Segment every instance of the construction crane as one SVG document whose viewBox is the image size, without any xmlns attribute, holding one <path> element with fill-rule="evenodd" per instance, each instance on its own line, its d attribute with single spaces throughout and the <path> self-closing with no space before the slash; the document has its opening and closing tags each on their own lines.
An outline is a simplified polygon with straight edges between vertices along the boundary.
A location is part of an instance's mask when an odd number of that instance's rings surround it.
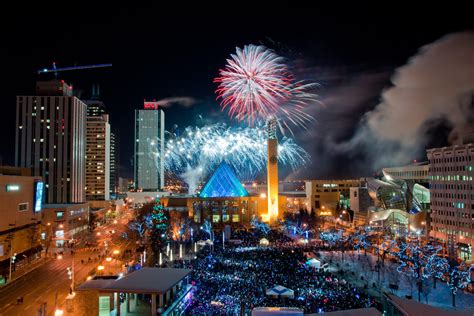
<svg viewBox="0 0 474 316">
<path fill-rule="evenodd" d="M 53 62 L 53 68 L 50 69 L 46 68 L 41 69 L 37 71 L 38 74 L 53 73 L 54 73 L 55 77 L 57 77 L 58 72 L 70 71 L 77 70 L 90 69 L 95 68 L 99 68 L 112 67 L 112 64 L 98 64 L 94 65 L 76 66 L 69 67 L 57 68 L 55 62 Z"/>
</svg>

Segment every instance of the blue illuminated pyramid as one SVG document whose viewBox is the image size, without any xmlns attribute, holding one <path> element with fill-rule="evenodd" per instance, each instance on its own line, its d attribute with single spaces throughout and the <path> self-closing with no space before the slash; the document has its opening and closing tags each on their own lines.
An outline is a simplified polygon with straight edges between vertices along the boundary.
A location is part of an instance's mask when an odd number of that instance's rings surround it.
<svg viewBox="0 0 474 316">
<path fill-rule="evenodd" d="M 208 181 L 200 193 L 200 198 L 221 197 L 239 197 L 248 196 L 248 193 L 238 179 L 235 174 L 227 164 L 222 163 L 217 169 Z"/>
</svg>

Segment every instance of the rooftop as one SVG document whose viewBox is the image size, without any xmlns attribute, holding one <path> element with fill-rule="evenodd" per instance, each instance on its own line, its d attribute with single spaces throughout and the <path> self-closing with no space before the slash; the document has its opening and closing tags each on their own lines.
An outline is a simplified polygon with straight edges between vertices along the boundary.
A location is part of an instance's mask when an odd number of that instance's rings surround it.
<svg viewBox="0 0 474 316">
<path fill-rule="evenodd" d="M 98 289 L 105 292 L 141 293 L 147 294 L 156 293 L 165 293 L 191 273 L 192 270 L 188 269 L 162 268 L 148 268 L 146 267 L 126 275 L 123 278 L 115 280 L 89 280 L 82 284 L 78 289 L 79 290 Z"/>
</svg>

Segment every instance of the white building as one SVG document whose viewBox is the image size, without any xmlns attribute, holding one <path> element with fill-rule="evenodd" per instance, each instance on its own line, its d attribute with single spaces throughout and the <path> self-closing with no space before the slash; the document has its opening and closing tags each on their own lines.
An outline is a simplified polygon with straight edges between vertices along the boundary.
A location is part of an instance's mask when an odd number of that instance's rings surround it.
<svg viewBox="0 0 474 316">
<path fill-rule="evenodd" d="M 109 200 L 110 192 L 110 126 L 107 113 L 99 116 L 88 116 L 86 126 L 86 198 L 88 201 L 97 200 Z"/>
<path fill-rule="evenodd" d="M 59 80 L 37 82 L 37 96 L 17 96 L 16 113 L 16 141 L 15 162 L 16 166 L 21 167 L 31 168 L 33 176 L 39 176 L 43 178 L 45 183 L 45 203 L 79 203 L 85 201 L 85 142 L 86 120 L 86 104 L 72 95 L 72 87 Z"/>
<path fill-rule="evenodd" d="M 432 227 L 431 236 L 443 240 L 447 245 L 448 249 L 452 254 L 457 253 L 462 259 L 472 261 L 472 256 L 471 247 L 474 241 L 474 144 L 458 145 L 448 147 L 428 149 L 427 154 L 430 164 L 429 177 L 430 181 L 431 203 L 431 225 Z"/>
<path fill-rule="evenodd" d="M 145 102 L 143 110 L 135 110 L 135 145 L 134 168 L 134 176 L 135 186 L 137 190 L 154 191 L 164 188 L 164 134 L 165 116 L 163 111 L 158 108 L 158 102 Z"/>
</svg>

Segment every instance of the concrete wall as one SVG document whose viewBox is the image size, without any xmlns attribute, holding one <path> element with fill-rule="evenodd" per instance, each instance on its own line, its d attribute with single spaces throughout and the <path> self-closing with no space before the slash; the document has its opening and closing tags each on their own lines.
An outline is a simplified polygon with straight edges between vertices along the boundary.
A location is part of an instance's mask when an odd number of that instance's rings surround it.
<svg viewBox="0 0 474 316">
<path fill-rule="evenodd" d="M 0 261 L 7 259 L 11 253 L 20 253 L 39 245 L 40 231 L 41 211 L 35 213 L 34 206 L 34 183 L 42 179 L 38 177 L 0 175 Z M 11 191 L 7 191 L 7 186 L 14 186 L 19 190 Z M 26 208 L 20 211 L 19 204 Z"/>
</svg>

